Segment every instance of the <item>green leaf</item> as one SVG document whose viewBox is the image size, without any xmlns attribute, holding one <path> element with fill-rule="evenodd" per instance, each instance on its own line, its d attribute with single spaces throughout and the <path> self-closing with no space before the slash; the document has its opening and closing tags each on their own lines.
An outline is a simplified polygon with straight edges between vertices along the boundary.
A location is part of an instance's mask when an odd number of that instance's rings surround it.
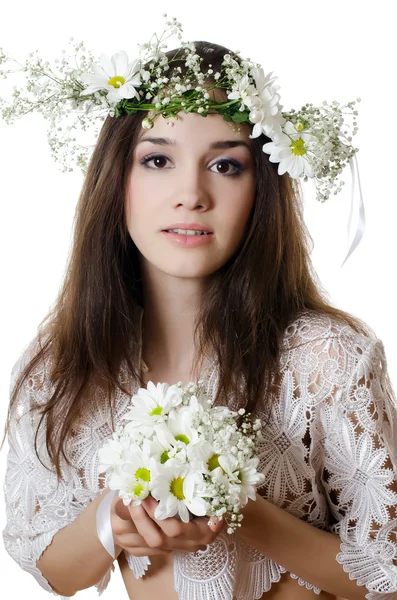
<svg viewBox="0 0 397 600">
<path fill-rule="evenodd" d="M 224 113 L 223 115 L 223 119 L 228 122 L 231 122 L 232 121 L 232 117 L 228 113 Z"/>
<path fill-rule="evenodd" d="M 244 111 L 240 112 L 239 110 L 231 115 L 232 120 L 236 123 L 250 122 L 249 121 L 249 113 L 248 111 Z"/>
</svg>

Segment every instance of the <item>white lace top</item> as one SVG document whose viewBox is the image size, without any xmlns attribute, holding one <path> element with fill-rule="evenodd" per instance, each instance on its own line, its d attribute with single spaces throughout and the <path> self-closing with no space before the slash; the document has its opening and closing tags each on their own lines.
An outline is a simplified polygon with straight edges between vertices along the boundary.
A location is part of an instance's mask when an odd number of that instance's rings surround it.
<svg viewBox="0 0 397 600">
<path fill-rule="evenodd" d="M 386 378 L 386 363 L 383 346 L 379 340 L 357 334 L 349 327 L 330 317 L 307 311 L 286 330 L 279 374 L 274 378 L 271 392 L 256 413 L 264 420 L 269 415 L 265 407 L 271 404 L 270 422 L 262 428 L 263 437 L 257 448 L 261 469 L 267 478 L 259 491 L 265 498 L 313 525 L 338 534 L 341 540 L 340 551 L 336 559 L 358 584 L 366 586 L 368 600 L 397 599 L 397 404 Z M 34 433 L 37 427 L 38 414 L 29 415 L 27 411 L 32 402 L 44 404 L 51 390 L 43 365 L 28 380 L 14 416 L 9 441 L 10 447 L 4 488 L 8 521 L 3 534 L 6 549 L 22 568 L 31 573 L 45 590 L 55 593 L 37 567 L 36 562 L 59 530 L 72 522 L 107 484 L 107 477 L 98 472 L 98 448 L 112 432 L 110 414 L 98 393 L 94 409 L 69 442 L 74 468 L 64 465 L 62 481 L 43 467 L 34 453 Z M 208 600 L 257 599 L 277 581 L 286 569 L 238 540 L 236 536 L 222 533 L 205 550 L 194 553 L 174 552 L 174 584 L 180 600 Z M 143 576 L 150 565 L 148 557 L 138 558 L 127 555 L 136 577 Z M 217 384 L 217 370 L 212 363 L 206 372 L 207 392 L 214 397 Z M 116 404 L 117 420 L 126 412 L 131 397 L 117 391 Z M 33 346 L 34 340 L 15 365 L 11 376 L 11 388 Z M 40 455 L 49 465 L 43 425 L 38 440 Z M 107 587 L 113 567 L 96 586 L 100 594 Z M 320 593 L 320 589 L 290 573 L 301 585 Z"/>
</svg>

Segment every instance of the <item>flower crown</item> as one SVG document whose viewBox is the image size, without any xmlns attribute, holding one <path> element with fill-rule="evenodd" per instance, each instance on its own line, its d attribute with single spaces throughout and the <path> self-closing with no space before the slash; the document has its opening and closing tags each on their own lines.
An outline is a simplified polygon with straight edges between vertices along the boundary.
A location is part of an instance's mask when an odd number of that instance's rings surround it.
<svg viewBox="0 0 397 600">
<path fill-rule="evenodd" d="M 156 116 L 176 118 L 179 111 L 197 113 L 204 117 L 211 111 L 222 115 L 225 120 L 235 124 L 247 123 L 253 126 L 250 138 L 256 138 L 263 134 L 271 140 L 263 145 L 263 151 L 269 155 L 270 162 L 277 163 L 279 175 L 287 173 L 294 179 L 315 179 L 318 200 L 326 201 L 332 193 L 339 192 L 344 182 L 337 178 L 358 150 L 351 145 L 352 137 L 357 131 L 355 104 L 359 99 L 342 106 L 335 102 L 317 107 L 307 103 L 299 110 L 282 111 L 278 89 L 272 72 L 266 75 L 259 64 L 241 58 L 238 53 L 224 55 L 220 71 L 214 72 L 211 66 L 205 71 L 201 70 L 202 58 L 197 54 L 194 43 L 181 42 L 181 47 L 171 59 L 165 53 L 165 40 L 173 36 L 182 39 L 182 26 L 175 18 L 166 22 L 162 36 L 154 35 L 149 42 L 141 45 L 139 58 L 130 62 L 126 53 L 121 51 L 108 58 L 102 53 L 99 65 L 82 42 L 74 45 L 73 62 L 65 57 L 55 60 L 59 74 L 32 52 L 22 69 L 28 79 L 27 89 L 14 87 L 12 104 L 0 99 L 0 114 L 8 124 L 34 110 L 40 112 L 50 123 L 48 138 L 53 158 L 62 163 L 62 171 L 73 171 L 73 163 L 86 172 L 93 146 L 79 144 L 73 134 L 74 130 L 89 131 L 95 126 L 95 133 L 108 115 L 116 118 L 124 114 L 134 115 L 139 111 L 148 111 L 148 116 L 142 120 L 142 127 L 150 129 Z M 226 91 L 227 99 L 217 103 L 210 93 L 217 88 Z M 0 65 L 10 60 L 0 48 Z M 353 128 L 345 122 L 345 116 L 353 116 Z M 173 63 L 182 59 L 185 65 L 184 71 Z M 0 75 L 6 79 L 10 71 L 0 70 Z"/>
</svg>

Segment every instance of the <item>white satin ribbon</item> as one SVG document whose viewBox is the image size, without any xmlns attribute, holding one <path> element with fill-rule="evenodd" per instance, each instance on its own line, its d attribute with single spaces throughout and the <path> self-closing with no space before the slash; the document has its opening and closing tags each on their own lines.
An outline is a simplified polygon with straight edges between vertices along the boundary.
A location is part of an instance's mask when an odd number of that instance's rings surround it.
<svg viewBox="0 0 397 600">
<path fill-rule="evenodd" d="M 358 214 L 358 221 L 356 230 L 348 252 L 341 266 L 342 267 L 357 247 L 362 239 L 365 227 L 365 211 L 362 193 L 360 177 L 356 155 L 354 155 L 350 160 L 350 165 L 352 177 L 352 188 L 350 210 L 347 229 L 348 233 L 348 240 L 350 237 L 355 204 L 357 204 Z M 358 202 L 355 203 L 356 179 L 358 184 Z"/>
<path fill-rule="evenodd" d="M 106 494 L 97 509 L 96 516 L 96 520 L 97 532 L 99 539 L 104 547 L 114 560 L 116 557 L 110 515 L 112 500 L 119 490 L 113 490 Z"/>
<path fill-rule="evenodd" d="M 104 547 L 114 560 L 116 557 L 110 516 L 112 500 L 117 493 L 118 495 L 118 490 L 113 490 L 105 496 L 97 508 L 96 519 L 97 532 L 99 539 Z M 137 579 L 143 576 L 151 563 L 149 556 L 136 557 L 124 550 L 124 554 L 127 560 L 129 568 Z"/>
</svg>

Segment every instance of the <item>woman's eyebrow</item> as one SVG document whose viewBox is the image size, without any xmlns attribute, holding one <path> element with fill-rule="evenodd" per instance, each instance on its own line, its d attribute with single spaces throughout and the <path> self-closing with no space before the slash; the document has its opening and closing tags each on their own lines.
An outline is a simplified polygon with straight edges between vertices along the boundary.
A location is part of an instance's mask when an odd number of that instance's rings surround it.
<svg viewBox="0 0 397 600">
<path fill-rule="evenodd" d="M 217 141 L 211 143 L 209 147 L 211 149 L 227 149 L 236 147 L 240 146 L 244 146 L 251 151 L 251 148 L 248 143 L 243 141 L 229 140 L 223 140 Z M 153 144 L 164 146 L 177 146 L 176 141 L 169 138 L 159 137 L 146 137 L 141 139 L 138 143 L 146 142 L 150 142 Z"/>
</svg>

